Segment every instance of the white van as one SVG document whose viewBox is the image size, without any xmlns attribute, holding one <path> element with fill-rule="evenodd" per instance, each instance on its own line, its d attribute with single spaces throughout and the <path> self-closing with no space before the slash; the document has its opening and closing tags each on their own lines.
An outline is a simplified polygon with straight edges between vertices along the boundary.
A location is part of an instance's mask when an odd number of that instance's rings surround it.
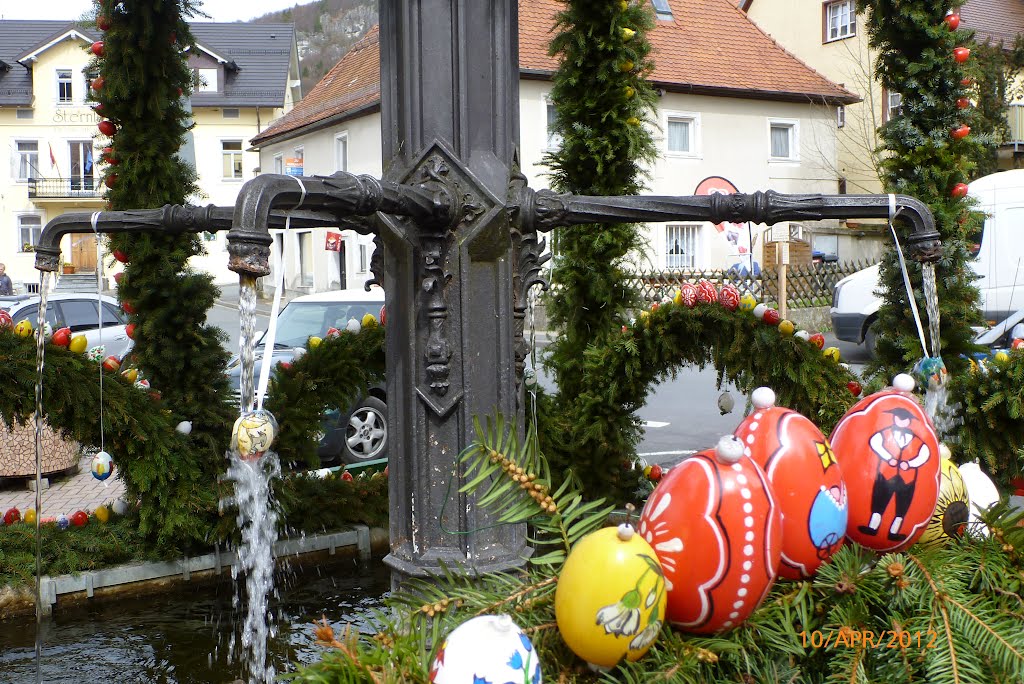
<svg viewBox="0 0 1024 684">
<path fill-rule="evenodd" d="M 989 325 L 998 329 L 978 338 L 979 343 L 991 344 L 1011 327 L 1023 320 L 1016 314 L 1024 308 L 1024 286 L 1024 263 L 1024 169 L 1000 172 L 980 178 L 969 184 L 969 195 L 979 201 L 973 209 L 987 214 L 982 234 L 971 268 L 981 277 L 974 284 L 980 289 L 982 310 Z M 840 280 L 834 288 L 831 315 L 833 334 L 840 340 L 866 344 L 870 353 L 874 351 L 875 331 L 871 329 L 882 301 L 874 292 L 880 289 L 877 264 Z"/>
</svg>

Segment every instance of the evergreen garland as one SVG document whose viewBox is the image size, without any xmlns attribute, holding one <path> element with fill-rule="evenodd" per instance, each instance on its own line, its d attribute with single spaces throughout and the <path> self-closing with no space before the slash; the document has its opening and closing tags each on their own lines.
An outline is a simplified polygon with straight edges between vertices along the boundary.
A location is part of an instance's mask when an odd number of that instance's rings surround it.
<svg viewBox="0 0 1024 684">
<path fill-rule="evenodd" d="M 655 150 L 649 128 L 657 97 L 646 79 L 653 67 L 646 33 L 653 27 L 652 9 L 645 2 L 570 0 L 557 16 L 556 32 L 548 51 L 561 59 L 550 95 L 557 115 L 553 130 L 561 139 L 559 148 L 544 157 L 551 169 L 552 187 L 563 192 L 590 195 L 636 194 L 640 189 L 644 163 L 655 159 Z M 552 369 L 560 392 L 552 414 L 541 419 L 557 422 L 558 430 L 545 430 L 546 448 L 558 477 L 571 469 L 589 494 L 617 501 L 629 500 L 637 479 L 617 466 L 622 459 L 630 460 L 640 436 L 630 408 L 588 400 L 593 393 L 602 394 L 615 377 L 585 378 L 583 361 L 587 348 L 603 346 L 618 330 L 637 301 L 637 293 L 625 283 L 626 259 L 640 247 L 640 236 L 634 224 L 580 226 L 556 231 L 553 242 L 555 257 L 547 309 L 550 322 L 560 333 L 548 350 L 548 366 Z M 601 382 L 606 387 L 592 387 L 591 382 Z"/>
<path fill-rule="evenodd" d="M 321 661 L 284 677 L 291 682 L 429 682 L 432 661 L 445 636 L 461 623 L 478 615 L 506 613 L 525 631 L 540 654 L 544 680 L 563 682 L 799 682 L 806 684 L 833 682 L 939 683 L 1016 682 L 1024 678 L 1024 637 L 1019 628 L 1024 612 L 1020 593 L 1024 574 L 1024 512 L 999 504 L 983 517 L 994 532 L 987 538 L 972 535 L 936 548 L 913 547 L 907 552 L 880 556 L 853 544 L 841 549 L 813 580 L 800 582 L 779 581 L 753 616 L 734 630 L 707 637 L 690 636 L 666 627 L 644 657 L 602 673 L 591 671 L 569 649 L 560 636 L 554 614 L 555 589 L 566 554 L 579 539 L 602 526 L 609 510 L 599 502 L 586 502 L 571 486 L 552 491 L 548 471 L 532 434 L 520 445 L 514 427 L 500 423 L 478 431 L 478 441 L 460 456 L 474 478 L 465 488 L 480 490 L 506 523 L 528 522 L 544 546 L 524 574 L 472 576 L 451 573 L 430 582 L 413 581 L 387 598 L 385 611 L 376 616 L 379 631 L 366 637 L 349 628 L 339 636 L 325 624 L 314 629 L 319 644 L 327 648 Z"/>
<path fill-rule="evenodd" d="M 902 111 L 880 128 L 882 181 L 887 192 L 906 194 L 924 201 L 932 210 L 943 246 L 942 259 L 936 266 L 941 327 L 940 333 L 942 356 L 950 372 L 958 373 L 967 366 L 962 356 L 974 350 L 972 325 L 981 323 L 978 292 L 972 281 L 976 279 L 968 265 L 973 237 L 980 229 L 980 216 L 968 212 L 970 201 L 952 196 L 955 185 L 972 180 L 979 161 L 991 154 L 995 141 L 990 133 L 981 133 L 975 108 L 959 109 L 957 99 L 970 95 L 970 88 L 962 82 L 969 74 L 954 58 L 954 49 L 972 44 L 968 31 L 951 31 L 943 20 L 949 6 L 929 0 L 858 0 L 858 10 L 865 13 L 870 46 L 878 52 L 875 75 L 883 87 L 902 96 Z M 879 271 L 885 297 L 875 326 L 878 333 L 877 358 L 868 369 L 888 378 L 914 364 L 923 355 L 894 250 L 886 252 Z M 920 264 L 907 263 L 919 309 L 926 318 Z M 972 132 L 962 139 L 954 139 L 950 131 L 967 124 Z M 902 242 L 908 237 L 906 230 L 898 233 Z"/>
</svg>

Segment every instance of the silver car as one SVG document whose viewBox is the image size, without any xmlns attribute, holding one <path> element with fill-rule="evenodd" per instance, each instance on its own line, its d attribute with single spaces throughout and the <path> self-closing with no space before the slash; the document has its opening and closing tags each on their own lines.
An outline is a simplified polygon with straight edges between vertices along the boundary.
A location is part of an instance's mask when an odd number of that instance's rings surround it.
<svg viewBox="0 0 1024 684">
<path fill-rule="evenodd" d="M 51 293 L 47 299 L 47 321 L 54 330 L 67 326 L 73 335 L 85 334 L 89 348 L 102 344 L 105 348 L 105 353 L 122 359 L 134 345 L 126 331 L 127 317 L 113 297 L 91 293 Z M 24 294 L 0 297 L 0 309 L 7 310 L 15 324 L 27 318 L 35 328 L 38 320 L 39 295 Z M 97 300 L 98 296 L 103 315 L 101 332 Z"/>
</svg>

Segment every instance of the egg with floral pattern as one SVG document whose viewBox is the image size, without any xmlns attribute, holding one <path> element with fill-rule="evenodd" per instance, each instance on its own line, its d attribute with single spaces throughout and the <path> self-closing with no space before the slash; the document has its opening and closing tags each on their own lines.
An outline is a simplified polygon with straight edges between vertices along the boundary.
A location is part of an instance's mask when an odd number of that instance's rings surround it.
<svg viewBox="0 0 1024 684">
<path fill-rule="evenodd" d="M 529 638 L 509 615 L 479 615 L 457 626 L 441 644 L 431 664 L 428 681 L 437 684 L 541 684 L 542 680 L 540 661 L 537 652 Z"/>
<path fill-rule="evenodd" d="M 645 505 L 639 523 L 639 533 L 651 545 L 661 562 L 668 592 L 666 620 L 684 631 L 707 634 L 730 629 L 739 625 L 761 604 L 776 578 L 780 561 L 781 516 L 765 472 L 743 453 L 743 443 L 734 436 L 722 437 L 715 449 L 701 452 L 680 462 L 661 479 Z"/>
<path fill-rule="evenodd" d="M 700 303 L 715 303 L 718 299 L 718 293 L 714 285 L 709 281 L 705 279 L 700 279 L 697 285 L 697 301 Z"/>
<path fill-rule="evenodd" d="M 775 406 L 775 394 L 770 388 L 762 387 L 752 393 L 753 411 L 738 427 L 734 434 L 744 443 L 744 453 L 763 469 L 772 487 L 782 514 L 782 534 L 780 575 L 785 578 L 797 580 L 810 578 L 843 545 L 847 524 L 847 492 L 841 469 L 834 456 L 828 440 L 812 421 L 794 410 Z"/>
<path fill-rule="evenodd" d="M 696 286 L 688 282 L 684 282 L 675 296 L 674 300 L 677 305 L 684 305 L 689 308 L 693 308 L 697 302 L 697 290 Z"/>
<path fill-rule="evenodd" d="M 741 296 L 738 289 L 733 284 L 725 284 L 718 294 L 718 301 L 723 307 L 730 311 L 736 311 L 739 306 Z"/>
<path fill-rule="evenodd" d="M 584 661 L 599 668 L 612 668 L 623 659 L 634 661 L 643 656 L 656 639 L 664 622 L 667 596 L 665 582 L 661 566 L 653 549 L 630 525 L 624 524 L 616 528 L 607 527 L 587 535 L 574 545 L 560 573 L 555 598 L 556 623 L 565 642 Z"/>
</svg>

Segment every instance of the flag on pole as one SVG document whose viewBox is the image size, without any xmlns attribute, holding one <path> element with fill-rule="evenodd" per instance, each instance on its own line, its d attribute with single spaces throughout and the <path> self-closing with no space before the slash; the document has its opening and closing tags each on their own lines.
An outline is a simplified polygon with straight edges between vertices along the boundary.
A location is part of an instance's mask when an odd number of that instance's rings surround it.
<svg viewBox="0 0 1024 684">
<path fill-rule="evenodd" d="M 52 148 L 52 144 L 48 142 L 49 153 L 50 157 L 51 165 L 51 169 L 56 170 L 59 178 L 61 177 L 53 149 Z"/>
</svg>

